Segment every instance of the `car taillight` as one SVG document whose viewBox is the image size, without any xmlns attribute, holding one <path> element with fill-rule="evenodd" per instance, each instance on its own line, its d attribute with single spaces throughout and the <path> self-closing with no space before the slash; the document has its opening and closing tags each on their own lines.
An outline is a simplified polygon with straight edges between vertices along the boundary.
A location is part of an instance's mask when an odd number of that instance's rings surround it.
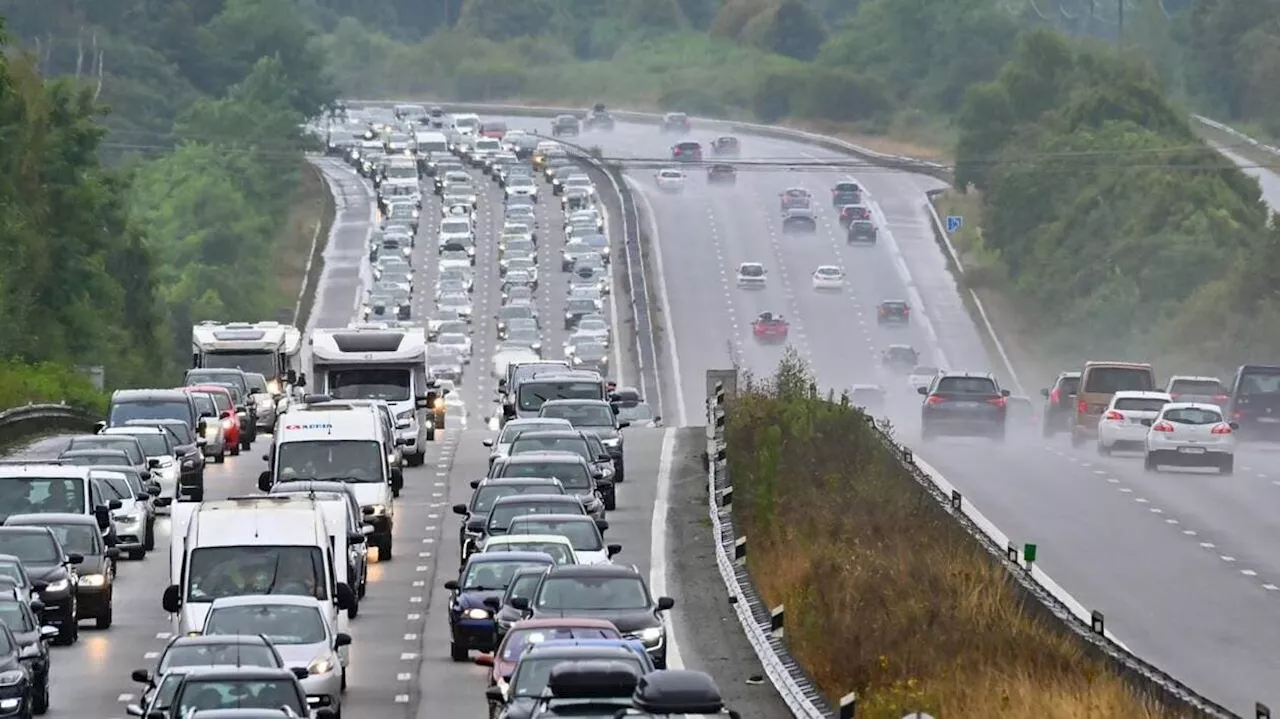
<svg viewBox="0 0 1280 719">
<path fill-rule="evenodd" d="M 1055 388 L 1051 392 L 1049 396 L 1050 403 L 1055 405 L 1059 404 L 1061 397 L 1061 393 L 1060 389 Z"/>
<path fill-rule="evenodd" d="M 1168 422 L 1161 421 L 1152 426 L 1151 431 L 1172 433 L 1174 429 L 1173 425 Z"/>
<path fill-rule="evenodd" d="M 987 402 L 997 407 L 1006 407 L 1007 403 L 1007 399 L 1004 397 L 996 397 L 992 398 L 988 398 Z"/>
<path fill-rule="evenodd" d="M 1078 414 L 1086 414 L 1088 409 L 1088 405 L 1086 401 L 1079 400 L 1076 407 Z"/>
<path fill-rule="evenodd" d="M 1177 402 L 1181 396 L 1181 393 L 1172 393 L 1170 394 L 1172 401 Z"/>
<path fill-rule="evenodd" d="M 1234 432 L 1228 424 L 1223 423 L 1215 426 L 1211 429 L 1211 435 L 1228 435 Z"/>
<path fill-rule="evenodd" d="M 1220 405 L 1227 403 L 1230 399 L 1229 395 L 1223 394 L 1218 394 L 1213 397 L 1213 401 Z"/>
<path fill-rule="evenodd" d="M 1114 410 L 1112 410 L 1107 412 L 1104 418 L 1107 420 L 1117 421 L 1121 421 L 1125 419 L 1124 414 Z"/>
<path fill-rule="evenodd" d="M 938 404 L 942 403 L 946 401 L 943 397 L 935 395 L 929 395 L 926 400 L 926 404 Z"/>
</svg>

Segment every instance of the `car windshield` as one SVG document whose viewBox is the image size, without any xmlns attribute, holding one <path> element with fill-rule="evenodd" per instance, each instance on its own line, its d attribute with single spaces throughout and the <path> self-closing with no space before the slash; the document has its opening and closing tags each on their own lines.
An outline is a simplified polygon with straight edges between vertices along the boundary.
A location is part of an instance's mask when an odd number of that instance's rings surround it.
<svg viewBox="0 0 1280 719">
<path fill-rule="evenodd" d="M 1151 398 L 1116 398 L 1113 409 L 1127 411 L 1150 412 L 1154 413 L 1159 411 L 1167 402 L 1167 400 Z"/>
<path fill-rule="evenodd" d="M 553 451 L 574 452 L 589 462 L 596 460 L 585 440 L 580 437 L 533 437 L 523 436 L 513 442 L 509 451 L 511 455 L 534 452 Z M 527 476 L 548 476 L 546 475 L 523 475 Z"/>
<path fill-rule="evenodd" d="M 277 451 L 276 474 L 283 481 L 303 479 L 334 480 L 359 483 L 380 483 L 386 480 L 383 471 L 384 458 L 381 444 L 375 440 L 339 440 L 322 439 L 306 441 L 291 441 L 280 444 Z"/>
<path fill-rule="evenodd" d="M 546 401 L 558 399 L 581 399 L 604 400 L 604 391 L 601 382 L 583 381 L 544 381 L 530 380 L 519 384 L 518 395 L 519 409 L 526 411 L 538 411 Z M 552 414 L 545 416 L 554 417 L 558 415 Z"/>
<path fill-rule="evenodd" d="M 540 410 L 541 416 L 566 419 L 575 427 L 585 426 L 594 427 L 612 427 L 614 423 L 614 416 L 610 407 L 603 404 L 558 404 L 544 405 Z"/>
<path fill-rule="evenodd" d="M 42 532 L 16 532 L 12 533 L 0 533 L 0 553 L 16 556 L 25 564 L 50 564 L 59 561 L 58 544 L 52 536 Z"/>
<path fill-rule="evenodd" d="M 141 400 L 117 402 L 111 405 L 108 421 L 109 426 L 118 426 L 134 420 L 167 419 L 174 419 L 186 422 L 191 422 L 191 410 L 189 402 L 182 400 L 159 400 L 155 401 Z"/>
<path fill-rule="evenodd" d="M 535 517 L 518 517 L 510 523 L 511 534 L 538 534 L 562 536 L 568 540 L 575 551 L 594 552 L 603 550 L 603 539 L 593 520 L 546 520 Z"/>
<path fill-rule="evenodd" d="M 528 515 L 540 515 L 573 513 L 583 514 L 585 511 L 577 500 L 571 502 L 523 501 L 493 506 L 490 513 L 487 526 L 489 533 L 505 534 L 512 521 L 517 517 Z M 533 532 L 525 530 L 520 533 L 528 534 Z M 574 513 L 575 507 L 579 511 Z"/>
<path fill-rule="evenodd" d="M 275 656 L 267 646 L 262 644 L 248 644 L 236 642 L 218 643 L 203 642 L 198 644 L 180 645 L 171 646 L 163 655 L 158 666 L 158 673 L 162 674 L 170 668 L 181 667 L 225 665 L 230 666 L 279 667 L 280 665 Z"/>
<path fill-rule="evenodd" d="M 602 576 L 552 576 L 543 580 L 534 603 L 537 610 L 554 611 L 629 610 L 644 610 L 650 607 L 648 592 L 642 580 L 636 577 Z"/>
<path fill-rule="evenodd" d="M 81 524 L 48 524 L 47 527 L 51 530 L 66 553 L 74 553 L 89 556 L 103 554 L 101 533 L 96 526 Z"/>
<path fill-rule="evenodd" d="M 819 267 L 817 272 L 820 276 L 831 277 L 837 277 L 841 275 L 841 269 L 834 267 Z"/>
<path fill-rule="evenodd" d="M 989 378 L 979 377 L 944 377 L 938 381 L 936 392 L 942 392 L 968 394 L 997 394 L 998 390 L 993 380 Z"/>
<path fill-rule="evenodd" d="M 539 541 L 519 541 L 521 542 L 504 543 L 486 547 L 486 553 L 499 552 L 541 552 L 549 555 L 557 565 L 570 564 L 572 559 L 569 547 L 562 543 Z"/>
<path fill-rule="evenodd" d="M 177 698 L 175 710 L 170 716 L 184 717 L 197 710 L 252 708 L 279 710 L 281 706 L 288 706 L 297 716 L 307 716 L 308 710 L 299 697 L 296 682 L 283 679 L 261 680 L 232 679 L 220 680 L 207 680 L 193 679 L 181 684 L 181 696 Z M 160 699 L 155 703 L 160 707 Z"/>
<path fill-rule="evenodd" d="M 495 561 L 472 562 L 466 570 L 463 578 L 460 584 L 462 591 L 505 591 L 512 580 L 516 570 L 527 567 L 536 567 L 545 566 L 545 563 L 525 560 L 508 560 L 502 559 Z"/>
<path fill-rule="evenodd" d="M 1217 379 L 1203 380 L 1180 379 L 1173 381 L 1170 391 L 1173 394 L 1187 394 L 1216 395 L 1223 392 L 1221 384 Z"/>
<path fill-rule="evenodd" d="M 188 585 L 187 602 L 211 602 L 218 598 L 256 594 L 269 594 L 310 596 L 327 601 L 328 596 L 323 554 L 319 547 L 250 545 L 246 546 L 202 547 L 191 551 L 187 576 Z"/>
<path fill-rule="evenodd" d="M 503 497 L 522 494 L 562 494 L 563 492 L 552 486 L 544 484 L 535 484 L 531 485 L 483 485 L 477 489 L 471 504 L 471 513 L 486 514 L 491 508 L 494 502 Z"/>
<path fill-rule="evenodd" d="M 470 232 L 471 226 L 469 222 L 464 220 L 445 220 L 441 225 L 441 233 L 456 234 L 465 234 Z"/>
<path fill-rule="evenodd" d="M 739 269 L 739 274 L 745 277 L 759 277 L 764 275 L 764 268 L 759 265 L 744 265 Z"/>
<path fill-rule="evenodd" d="M 328 394 L 336 399 L 361 399 L 384 400 L 392 402 L 409 400 L 412 383 L 411 369 L 362 369 L 333 370 L 328 373 Z"/>
<path fill-rule="evenodd" d="M 116 474 L 109 475 L 105 474 L 97 475 L 101 482 L 104 492 L 113 495 L 108 499 L 133 499 L 135 491 L 131 484 L 125 476 Z"/>
<path fill-rule="evenodd" d="M 652 420 L 654 415 L 650 406 L 646 403 L 621 403 L 617 405 L 618 409 L 618 419 L 624 421 L 631 422 Z"/>
<path fill-rule="evenodd" d="M 86 512 L 85 482 L 72 478 L 47 478 L 25 476 L 0 479 L 0 514 L 6 515 L 40 513 L 70 513 L 81 514 Z"/>
<path fill-rule="evenodd" d="M 1112 394 L 1119 391 L 1154 391 L 1153 376 L 1149 368 L 1102 367 L 1089 371 L 1084 390 L 1087 393 L 1095 393 Z"/>
<path fill-rule="evenodd" d="M 1177 424 L 1190 425 L 1207 425 L 1220 423 L 1224 421 L 1222 414 L 1215 409 L 1208 409 L 1187 407 L 1167 410 L 1162 416 L 1165 421 Z"/>
<path fill-rule="evenodd" d="M 64 463 L 76 466 L 128 466 L 133 464 L 129 459 L 127 454 L 120 450 L 101 448 L 102 449 L 68 450 L 59 456 L 59 460 Z"/>
<path fill-rule="evenodd" d="M 554 478 L 560 481 L 565 490 L 575 490 L 586 491 L 591 489 L 590 476 L 586 467 L 578 463 L 560 462 L 508 462 L 501 469 L 500 477 Z M 518 440 L 512 447 L 512 454 L 522 442 Z"/>
<path fill-rule="evenodd" d="M 208 615 L 203 633 L 207 635 L 264 635 L 276 645 L 305 645 L 323 643 L 327 636 L 324 619 L 316 607 L 275 604 L 261 604 L 252 606 L 215 607 Z"/>
<path fill-rule="evenodd" d="M 0 621 L 7 625 L 14 632 L 28 632 L 35 631 L 36 627 L 35 621 L 28 608 L 16 601 L 0 601 Z"/>
<path fill-rule="evenodd" d="M 524 432 L 567 429 L 566 423 L 559 421 L 547 421 L 543 422 L 535 421 L 522 421 L 518 423 L 508 423 L 499 436 L 496 444 L 511 444 Z"/>
<path fill-rule="evenodd" d="M 620 634 L 612 629 L 597 627 L 537 627 L 539 628 L 515 629 L 511 630 L 504 641 L 502 656 L 504 662 L 515 663 L 529 647 L 548 641 L 583 640 L 614 640 L 621 639 Z"/>
</svg>

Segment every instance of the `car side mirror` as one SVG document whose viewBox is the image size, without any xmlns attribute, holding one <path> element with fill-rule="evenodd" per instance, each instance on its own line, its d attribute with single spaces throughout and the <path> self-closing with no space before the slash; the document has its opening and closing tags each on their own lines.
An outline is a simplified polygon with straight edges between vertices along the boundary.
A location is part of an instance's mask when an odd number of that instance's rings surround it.
<svg viewBox="0 0 1280 719">
<path fill-rule="evenodd" d="M 304 667 L 292 667 L 291 670 L 295 677 L 300 680 L 305 679 L 309 676 L 309 671 Z M 319 715 L 317 711 L 317 718 Z"/>
<path fill-rule="evenodd" d="M 34 613 L 38 614 L 44 611 L 46 607 L 44 603 L 39 598 L 34 598 L 30 601 L 29 606 Z M 48 585 L 41 582 L 33 582 L 33 588 L 40 592 Z"/>
<path fill-rule="evenodd" d="M 229 410 L 225 410 L 220 413 L 220 419 L 230 419 L 234 414 Z"/>
<path fill-rule="evenodd" d="M 500 599 L 493 597 L 486 597 L 482 602 L 484 606 L 496 612 L 501 609 L 501 604 Z"/>
<path fill-rule="evenodd" d="M 1006 398 L 1011 396 L 1011 391 L 1006 389 L 1005 390 L 1001 390 L 1001 396 Z"/>
<path fill-rule="evenodd" d="M 485 694 L 486 699 L 490 702 L 501 705 L 506 703 L 506 699 L 500 687 L 496 685 L 486 687 Z M 492 665 L 492 658 L 490 657 L 490 665 Z M 479 663 L 479 658 L 477 658 L 477 663 Z"/>
<path fill-rule="evenodd" d="M 107 505 L 109 510 L 117 510 L 122 508 L 122 500 L 118 499 L 113 499 L 109 501 Z"/>
<path fill-rule="evenodd" d="M 415 407 L 420 409 L 424 409 L 430 407 L 430 400 L 429 396 L 419 396 L 415 398 Z"/>
<path fill-rule="evenodd" d="M 631 421 L 619 421 L 618 424 L 618 429 L 623 429 L 627 428 L 631 426 Z"/>
<path fill-rule="evenodd" d="M 652 420 L 656 425 L 656 423 L 660 423 L 662 419 L 660 415 L 655 415 Z"/>
<path fill-rule="evenodd" d="M 270 455 L 268 454 L 263 454 L 261 457 L 263 461 L 271 462 L 270 461 Z"/>
<path fill-rule="evenodd" d="M 373 534 L 374 530 L 373 526 L 368 524 L 362 524 L 360 529 L 360 533 L 363 537 L 367 537 L 372 534 Z"/>
<path fill-rule="evenodd" d="M 104 421 L 98 421 L 94 423 L 94 428 L 95 434 L 99 434 L 103 432 L 107 426 L 107 423 Z"/>
<path fill-rule="evenodd" d="M 260 473 L 257 484 L 259 490 L 265 492 L 269 492 L 272 486 L 272 477 L 271 472 L 268 470 Z"/>
<path fill-rule="evenodd" d="M 917 392 L 919 395 L 926 396 L 928 395 L 928 387 L 918 387 Z"/>
<path fill-rule="evenodd" d="M 158 508 L 162 508 L 171 506 L 173 501 L 173 497 L 158 497 L 153 500 L 153 505 Z"/>
<path fill-rule="evenodd" d="M 477 665 L 484 667 L 492 667 L 494 663 L 494 659 L 492 654 L 483 653 L 477 655 L 473 662 Z M 501 696 L 501 690 L 497 686 L 489 687 L 489 689 L 497 690 L 499 697 Z M 486 697 L 490 696 L 488 689 L 486 692 Z"/>
<path fill-rule="evenodd" d="M 622 551 L 622 544 L 609 544 L 607 547 L 607 553 L 609 558 L 614 557 Z"/>
<path fill-rule="evenodd" d="M 352 636 L 346 633 L 340 632 L 335 636 L 334 643 L 335 649 L 351 645 L 352 643 Z"/>
<path fill-rule="evenodd" d="M 602 519 L 596 519 L 595 522 L 597 529 L 602 533 L 608 530 L 609 526 L 609 521 Z"/>
<path fill-rule="evenodd" d="M 1049 398 L 1051 394 L 1050 390 L 1046 388 L 1042 388 L 1040 391 L 1040 395 L 1045 398 Z"/>
<path fill-rule="evenodd" d="M 40 635 L 43 640 L 51 640 L 60 633 L 57 627 L 45 625 L 40 627 Z"/>
<path fill-rule="evenodd" d="M 500 378 L 497 383 L 497 387 L 499 391 L 505 391 L 507 384 L 507 380 L 504 378 Z"/>
<path fill-rule="evenodd" d="M 658 611 L 666 611 L 672 609 L 675 604 L 675 600 L 670 597 L 659 597 L 657 604 Z"/>
<path fill-rule="evenodd" d="M 1228 425 L 1230 429 L 1234 430 L 1238 430 L 1240 425 L 1236 422 L 1229 422 Z"/>
<path fill-rule="evenodd" d="M 404 430 L 409 428 L 411 424 L 408 419 L 402 419 L 396 421 L 396 428 L 400 430 Z"/>
<path fill-rule="evenodd" d="M 181 601 L 180 588 L 176 585 L 169 585 L 164 591 L 162 597 L 162 606 L 165 611 L 171 614 L 175 614 L 180 611 Z"/>
<path fill-rule="evenodd" d="M 161 460 L 158 458 L 150 458 L 147 463 L 148 467 L 153 469 L 161 466 Z"/>
<path fill-rule="evenodd" d="M 118 559 L 121 553 L 118 547 L 110 547 L 104 550 L 104 556 L 108 559 Z"/>
<path fill-rule="evenodd" d="M 452 509 L 453 513 L 461 516 L 465 516 L 469 514 L 467 506 L 460 503 L 453 505 Z"/>
<path fill-rule="evenodd" d="M 530 603 L 528 597 L 516 597 L 511 600 L 511 606 L 515 609 L 522 612 L 528 612 L 530 609 Z"/>
<path fill-rule="evenodd" d="M 457 580 L 449 580 L 444 583 L 444 588 L 450 591 L 459 591 L 460 585 Z"/>
<path fill-rule="evenodd" d="M 350 585 L 344 582 L 341 582 L 336 585 L 336 606 L 341 611 L 346 611 L 355 607 L 357 603 L 357 599 L 355 594 Z"/>
<path fill-rule="evenodd" d="M 599 470 L 592 470 L 591 474 L 594 480 L 600 480 L 604 478 L 604 473 Z"/>
<path fill-rule="evenodd" d="M 469 485 L 472 490 L 478 488 L 482 480 L 477 479 L 475 480 L 470 480 Z"/>
<path fill-rule="evenodd" d="M 152 685 L 153 683 L 153 675 L 149 670 L 143 669 L 136 669 L 132 671 L 131 676 L 132 681 L 143 684 Z"/>
<path fill-rule="evenodd" d="M 490 438 L 482 439 L 482 445 L 487 448 L 491 448 L 495 445 L 494 439 Z"/>
</svg>

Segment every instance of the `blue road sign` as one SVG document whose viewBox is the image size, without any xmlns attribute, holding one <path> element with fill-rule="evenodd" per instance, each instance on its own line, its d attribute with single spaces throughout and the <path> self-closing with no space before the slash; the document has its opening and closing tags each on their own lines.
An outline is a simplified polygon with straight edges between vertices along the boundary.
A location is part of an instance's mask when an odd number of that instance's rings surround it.
<svg viewBox="0 0 1280 719">
<path fill-rule="evenodd" d="M 946 216 L 946 226 L 948 233 L 954 233 L 961 229 L 963 225 L 963 216 Z"/>
</svg>

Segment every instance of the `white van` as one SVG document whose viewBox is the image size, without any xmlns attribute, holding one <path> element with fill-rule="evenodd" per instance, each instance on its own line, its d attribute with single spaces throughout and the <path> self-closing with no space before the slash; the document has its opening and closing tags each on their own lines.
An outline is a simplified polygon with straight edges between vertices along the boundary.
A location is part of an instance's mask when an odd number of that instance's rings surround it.
<svg viewBox="0 0 1280 719">
<path fill-rule="evenodd" d="M 431 153 L 442 153 L 449 152 L 449 145 L 447 137 L 443 133 L 435 131 L 418 132 L 415 136 L 418 152 L 423 155 Z"/>
<path fill-rule="evenodd" d="M 214 599 L 254 594 L 276 594 L 313 596 L 324 604 L 330 620 L 344 632 L 346 617 L 338 617 L 355 605 L 355 594 L 348 584 L 339 580 L 339 563 L 335 561 L 323 509 L 312 500 L 285 495 L 258 495 L 195 503 L 181 503 L 173 506 L 169 586 L 164 590 L 162 603 L 165 610 L 176 616 L 176 630 L 180 635 L 201 630 Z"/>
<path fill-rule="evenodd" d="M 479 116 L 472 113 L 459 113 L 453 115 L 453 128 L 460 134 L 464 136 L 475 136 L 479 134 L 481 123 Z"/>
<path fill-rule="evenodd" d="M 258 488 L 268 492 L 275 482 L 304 479 L 341 481 L 353 487 L 365 519 L 374 527 L 368 538 L 368 544 L 377 548 L 379 562 L 391 559 L 394 522 L 394 496 L 403 486 L 403 472 L 391 467 L 383 439 L 383 428 L 375 407 L 354 405 L 333 401 L 293 408 L 284 414 L 277 426 L 271 453 L 264 456 L 270 467 L 259 476 Z"/>
</svg>

